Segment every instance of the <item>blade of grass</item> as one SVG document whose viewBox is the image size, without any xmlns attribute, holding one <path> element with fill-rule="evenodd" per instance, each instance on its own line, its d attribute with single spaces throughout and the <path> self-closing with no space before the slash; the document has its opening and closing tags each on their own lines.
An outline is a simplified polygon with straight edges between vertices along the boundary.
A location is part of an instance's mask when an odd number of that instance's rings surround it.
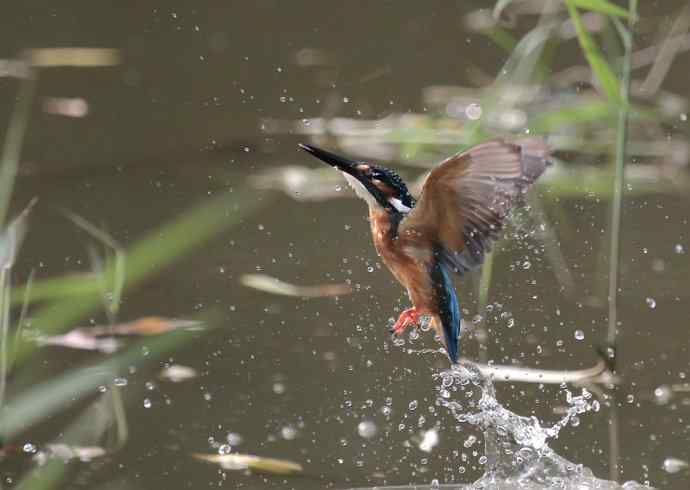
<svg viewBox="0 0 690 490">
<path fill-rule="evenodd" d="M 626 151 L 628 128 L 628 102 L 630 83 L 632 40 L 632 33 L 637 12 L 637 0 L 629 0 L 629 6 L 630 14 L 629 29 L 619 28 L 625 50 L 622 72 L 621 93 L 623 101 L 619 109 L 617 129 L 614 186 L 611 210 L 611 232 L 609 266 L 609 318 L 607 340 L 608 345 L 615 349 L 617 333 L 617 307 L 620 253 L 620 233 L 623 191 L 624 192 Z"/>
<path fill-rule="evenodd" d="M 107 431 L 114 418 L 116 443 L 108 449 L 110 453 L 121 448 L 124 443 L 121 432 L 123 429 L 126 441 L 126 421 L 124 429 L 120 426 L 125 413 L 119 414 L 120 410 L 124 411 L 122 404 L 119 388 L 113 385 L 108 394 L 97 400 L 83 411 L 64 431 L 60 439 L 62 443 L 78 445 L 94 444 L 93 439 L 85 440 L 85 429 L 93 433 L 93 426 L 100 424 L 100 431 Z M 66 468 L 75 460 L 66 461 L 58 457 L 53 456 L 42 465 L 37 466 L 20 481 L 17 487 L 20 490 L 52 489 L 58 486 L 64 476 Z M 104 418 L 101 413 L 107 408 L 106 404 L 113 403 L 113 413 L 109 414 L 109 418 Z"/>
<path fill-rule="evenodd" d="M 630 14 L 625 9 L 606 0 L 572 0 L 572 2 L 577 8 L 598 12 L 600 13 L 630 19 Z"/>
<path fill-rule="evenodd" d="M 103 230 L 97 227 L 84 218 L 68 211 L 64 211 L 68 218 L 77 226 L 89 234 L 98 241 L 111 250 L 111 255 L 114 257 L 113 262 L 113 274 L 111 286 L 108 287 L 107 277 L 103 276 L 103 272 L 102 261 L 98 260 L 94 261 L 94 267 L 97 261 L 101 266 L 97 271 L 104 280 L 102 283 L 104 288 L 103 294 L 106 305 L 106 310 L 111 317 L 115 316 L 119 310 L 126 277 L 126 255 L 122 247 L 113 237 Z"/>
<path fill-rule="evenodd" d="M 11 363 L 9 355 L 13 352 L 9 344 L 9 338 L 11 303 L 11 272 L 28 227 L 27 222 L 29 213 L 34 201 L 21 213 L 5 228 L 0 236 L 0 411 L 3 407 L 7 376 Z"/>
<path fill-rule="evenodd" d="M 628 103 L 630 84 L 632 42 L 635 20 L 637 16 L 637 0 L 629 0 L 629 11 L 630 15 L 628 29 L 624 28 L 618 19 L 614 19 L 615 24 L 619 31 L 625 51 L 622 68 L 621 93 L 624 102 L 619 108 L 619 113 L 617 129 L 614 189 L 611 210 L 611 233 L 609 265 L 609 312 L 607 338 L 608 347 L 613 348 L 615 369 L 617 332 L 618 328 L 617 312 L 620 253 L 620 233 L 623 191 L 624 192 L 626 151 L 628 127 Z M 613 407 L 609 430 L 610 476 L 613 481 L 617 480 L 619 475 L 618 450 L 619 438 L 617 410 Z M 616 390 L 613 401 L 617 404 Z"/>
<path fill-rule="evenodd" d="M 514 1 L 515 0 L 498 0 L 496 3 L 492 12 L 492 16 L 497 19 L 501 17 L 500 16 L 503 11 L 508 5 Z"/>
<path fill-rule="evenodd" d="M 4 223 L 7 215 L 24 139 L 28 125 L 36 82 L 35 73 L 29 68 L 28 77 L 20 81 L 18 99 L 15 105 L 5 137 L 0 170 L 0 225 Z"/>
<path fill-rule="evenodd" d="M 90 395 L 95 394 L 98 386 L 108 384 L 120 373 L 129 366 L 152 360 L 190 340 L 196 333 L 178 330 L 155 338 L 150 338 L 135 344 L 123 353 L 66 373 L 34 386 L 9 400 L 4 409 L 0 421 L 0 439 L 5 441 L 10 440 L 25 430 L 40 422 L 56 412 L 61 410 Z M 142 351 L 145 347 L 148 354 L 144 355 Z"/>
<path fill-rule="evenodd" d="M 674 59 L 678 53 L 681 47 L 683 36 L 688 30 L 690 26 L 690 5 L 686 5 L 681 10 L 675 20 L 669 32 L 661 46 L 654 62 L 647 76 L 639 89 L 639 93 L 648 97 L 657 93 L 670 69 Z"/>
<path fill-rule="evenodd" d="M 592 70 L 607 98 L 612 102 L 620 102 L 621 98 L 620 89 L 620 84 L 614 72 L 605 59 L 602 53 L 585 27 L 578 11 L 575 0 L 565 0 L 567 8 L 575 29 L 579 43 Z"/>
<path fill-rule="evenodd" d="M 268 202 L 268 198 L 263 196 L 259 197 L 254 190 L 244 190 L 240 192 L 227 193 L 198 205 L 181 216 L 155 230 L 134 244 L 127 253 L 128 265 L 125 287 L 130 288 L 137 285 L 150 276 L 213 236 L 238 224 L 249 214 Z M 44 335 L 53 335 L 73 326 L 75 322 L 98 307 L 101 299 L 98 289 L 87 292 L 77 300 L 56 300 L 41 308 L 32 318 L 32 324 Z M 36 347 L 32 344 L 22 342 L 16 349 L 18 362 L 23 362 Z M 114 265 L 109 265 L 103 273 L 110 281 L 115 273 Z"/>
<path fill-rule="evenodd" d="M 496 243 L 493 251 L 486 254 L 482 267 L 479 285 L 478 304 L 478 313 L 481 319 L 476 328 L 475 333 L 479 346 L 478 356 L 481 363 L 486 363 L 488 360 L 488 348 L 485 343 L 488 337 L 485 325 L 486 321 L 485 318 L 492 278 L 494 257 L 498 248 Z"/>
</svg>

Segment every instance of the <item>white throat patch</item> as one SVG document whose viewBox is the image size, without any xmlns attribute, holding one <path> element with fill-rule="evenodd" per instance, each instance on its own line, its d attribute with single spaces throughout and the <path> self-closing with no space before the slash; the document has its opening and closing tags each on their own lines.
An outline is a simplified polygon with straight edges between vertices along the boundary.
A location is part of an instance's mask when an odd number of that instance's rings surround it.
<svg viewBox="0 0 690 490">
<path fill-rule="evenodd" d="M 398 212 L 405 214 L 409 213 L 411 210 L 411 208 L 402 203 L 403 202 L 399 199 L 392 197 L 388 199 L 388 201 Z"/>
<path fill-rule="evenodd" d="M 357 179 L 350 175 L 344 172 L 341 172 L 347 181 L 351 188 L 355 191 L 356 195 L 366 201 L 370 207 L 380 207 L 380 206 L 374 197 Z"/>
</svg>

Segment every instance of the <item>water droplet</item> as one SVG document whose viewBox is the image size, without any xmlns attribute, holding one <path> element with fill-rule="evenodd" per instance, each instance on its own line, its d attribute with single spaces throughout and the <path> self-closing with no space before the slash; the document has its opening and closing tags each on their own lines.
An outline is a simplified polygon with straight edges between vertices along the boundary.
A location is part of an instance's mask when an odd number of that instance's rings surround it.
<svg viewBox="0 0 690 490">
<path fill-rule="evenodd" d="M 243 441 L 243 437 L 239 434 L 237 433 L 231 432 L 227 434 L 226 439 L 228 443 L 232 446 L 236 446 L 240 445 Z"/>
<path fill-rule="evenodd" d="M 580 341 L 584 340 L 585 336 L 584 332 L 583 331 L 578 329 L 574 332 L 574 336 L 576 340 Z"/>
<path fill-rule="evenodd" d="M 341 192 L 343 188 L 341 185 L 336 185 L 335 187 L 335 191 L 337 192 Z"/>
<path fill-rule="evenodd" d="M 230 445 L 226 444 L 223 444 L 219 446 L 218 450 L 218 454 L 222 455 L 226 455 L 231 453 L 232 449 Z"/>
<path fill-rule="evenodd" d="M 371 273 L 372 272 L 374 271 L 374 267 L 370 266 L 368 266 L 367 269 L 367 271 Z"/>
<path fill-rule="evenodd" d="M 409 403 L 408 408 L 411 411 L 417 410 L 418 404 L 417 400 L 414 400 Z"/>
<path fill-rule="evenodd" d="M 484 455 L 483 455 L 478 459 L 478 463 L 482 465 L 486 464 L 486 463 L 488 460 L 488 458 Z"/>
<path fill-rule="evenodd" d="M 471 435 L 464 441 L 463 445 L 465 448 L 469 448 L 475 444 L 477 440 L 476 436 L 472 435 Z"/>
<path fill-rule="evenodd" d="M 23 452 L 31 454 L 35 453 L 37 450 L 36 446 L 33 444 L 29 442 L 28 442 L 24 444 L 22 448 Z"/>
<path fill-rule="evenodd" d="M 424 432 L 422 436 L 422 439 L 419 445 L 419 449 L 425 452 L 431 452 L 438 443 L 439 439 L 438 433 L 436 429 L 431 429 Z"/>
<path fill-rule="evenodd" d="M 631 404 L 634 403 L 634 395 L 630 394 L 626 396 L 626 399 L 627 403 Z"/>
<path fill-rule="evenodd" d="M 433 479 L 430 483 L 430 490 L 436 490 L 440 488 L 440 484 L 438 480 L 437 479 Z"/>
<path fill-rule="evenodd" d="M 654 298 L 648 297 L 646 299 L 646 303 L 649 308 L 651 309 L 655 309 L 656 307 L 656 302 Z"/>
<path fill-rule="evenodd" d="M 676 473 L 684 469 L 687 469 L 689 466 L 688 462 L 677 458 L 670 457 L 663 460 L 663 468 L 666 472 L 671 473 Z"/>
<path fill-rule="evenodd" d="M 674 250 L 676 254 L 683 254 L 684 252 L 684 246 L 681 244 L 677 244 L 674 246 Z"/>
<path fill-rule="evenodd" d="M 367 439 L 373 438 L 377 433 L 378 429 L 376 425 L 373 421 L 367 420 L 362 420 L 358 425 L 357 430 L 359 435 L 364 438 Z"/>
<path fill-rule="evenodd" d="M 669 403 L 673 396 L 673 392 L 671 388 L 667 385 L 659 385 L 654 391 L 654 399 L 657 404 L 661 405 L 665 405 Z"/>
<path fill-rule="evenodd" d="M 293 440 L 297 437 L 298 433 L 298 431 L 295 427 L 291 425 L 288 425 L 281 428 L 281 436 L 286 440 Z"/>
<path fill-rule="evenodd" d="M 350 99 L 347 97 L 343 97 L 342 101 L 344 102 L 342 103 L 346 103 L 346 104 L 350 102 Z"/>
<path fill-rule="evenodd" d="M 117 386 L 122 387 L 127 385 L 128 384 L 128 380 L 125 378 L 117 377 L 119 378 L 115 378 L 113 382 L 115 386 Z"/>
<path fill-rule="evenodd" d="M 150 399 L 149 398 L 145 398 L 143 402 L 143 406 L 146 408 L 150 408 L 152 405 L 152 403 Z"/>
</svg>

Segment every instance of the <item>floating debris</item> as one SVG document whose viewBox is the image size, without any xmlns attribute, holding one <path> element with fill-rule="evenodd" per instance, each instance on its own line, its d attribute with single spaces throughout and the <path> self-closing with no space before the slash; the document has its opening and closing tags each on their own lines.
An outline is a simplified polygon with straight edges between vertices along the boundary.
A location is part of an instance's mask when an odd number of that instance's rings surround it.
<svg viewBox="0 0 690 490">
<path fill-rule="evenodd" d="M 89 114 L 89 105 L 87 101 L 80 97 L 73 98 L 55 97 L 44 97 L 42 103 L 43 111 L 49 114 L 65 116 L 65 117 L 82 118 Z"/>
<path fill-rule="evenodd" d="M 609 384 L 617 382 L 617 380 L 608 369 L 604 361 L 600 360 L 597 364 L 589 368 L 578 370 L 547 370 L 512 366 L 494 365 L 474 364 L 475 368 L 478 369 L 482 376 L 489 378 L 493 381 L 498 382 L 504 381 L 549 384 L 573 383 L 596 382 Z"/>
<path fill-rule="evenodd" d="M 198 374 L 196 370 L 190 367 L 182 365 L 177 365 L 173 364 L 165 368 L 159 373 L 159 378 L 167 380 L 176 383 L 192 379 L 198 376 Z"/>
<path fill-rule="evenodd" d="M 151 335 L 159 335 L 173 330 L 182 329 L 200 329 L 204 325 L 199 321 L 179 319 L 172 319 L 154 316 L 140 318 L 140 319 L 130 322 L 117 324 L 110 326 L 98 326 L 87 328 L 92 334 L 97 336 L 108 335 L 119 335 L 123 336 L 136 335 L 148 336 Z"/>
<path fill-rule="evenodd" d="M 83 462 L 88 462 L 94 459 L 105 456 L 107 452 L 104 448 L 96 446 L 72 446 L 65 444 L 54 443 L 45 445 L 41 450 L 35 453 L 34 460 L 40 465 L 44 464 L 51 459 L 58 458 L 66 462 L 76 459 Z"/>
<path fill-rule="evenodd" d="M 33 66 L 41 68 L 70 66 L 75 67 L 101 67 L 118 65 L 121 60 L 120 51 L 116 49 L 102 48 L 38 48 L 29 50 L 28 54 L 30 61 Z"/>
<path fill-rule="evenodd" d="M 345 284 L 329 284 L 310 286 L 301 286 L 290 284 L 273 277 L 262 274 L 245 274 L 239 280 L 244 286 L 273 294 L 287 296 L 311 298 L 318 297 L 339 296 L 352 293 L 351 287 Z"/>
<path fill-rule="evenodd" d="M 121 343 L 117 340 L 109 337 L 101 338 L 89 334 L 87 329 L 78 328 L 62 335 L 47 337 L 38 337 L 35 339 L 38 344 L 44 346 L 48 345 L 65 347 L 75 349 L 97 351 L 108 354 L 114 353 L 121 347 Z"/>
<path fill-rule="evenodd" d="M 229 470 L 253 470 L 259 472 L 285 475 L 299 473 L 303 471 L 302 465 L 293 461 L 262 457 L 253 455 L 232 453 L 230 454 L 214 454 L 192 453 L 192 457 L 196 459 L 218 464 L 224 469 Z"/>
<path fill-rule="evenodd" d="M 147 336 L 160 335 L 170 331 L 183 328 L 188 329 L 194 329 L 201 328 L 202 323 L 196 321 L 162 318 L 164 317 L 144 317 L 138 320 L 121 324 L 76 328 L 66 334 L 47 337 L 39 336 L 34 339 L 41 345 L 54 345 L 78 349 L 98 351 L 105 353 L 112 353 L 118 350 L 122 344 L 113 336 Z"/>
</svg>

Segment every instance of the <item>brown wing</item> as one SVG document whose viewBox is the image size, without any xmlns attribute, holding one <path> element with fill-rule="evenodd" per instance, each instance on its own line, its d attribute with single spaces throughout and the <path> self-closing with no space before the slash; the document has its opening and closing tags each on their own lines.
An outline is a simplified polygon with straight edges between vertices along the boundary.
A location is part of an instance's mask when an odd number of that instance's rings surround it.
<svg viewBox="0 0 690 490">
<path fill-rule="evenodd" d="M 492 242 L 498 238 L 498 233 L 518 193 L 538 178 L 544 170 L 549 152 L 547 145 L 541 138 L 528 138 L 511 142 L 496 140 L 488 141 L 449 158 L 433 169 L 424 183 L 419 201 L 415 207 L 400 224 L 398 231 L 399 236 L 412 239 L 416 236 L 430 238 L 438 245 L 442 261 L 460 273 L 477 268 L 481 263 Z"/>
</svg>

